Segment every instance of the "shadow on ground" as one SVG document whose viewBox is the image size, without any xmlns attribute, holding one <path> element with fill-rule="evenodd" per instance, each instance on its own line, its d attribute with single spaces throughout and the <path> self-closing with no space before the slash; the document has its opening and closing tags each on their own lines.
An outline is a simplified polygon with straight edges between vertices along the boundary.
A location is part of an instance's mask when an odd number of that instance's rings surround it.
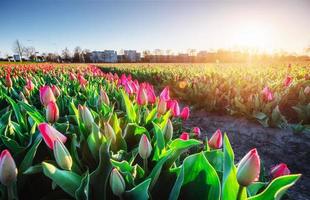
<svg viewBox="0 0 310 200">
<path fill-rule="evenodd" d="M 255 123 L 243 118 L 237 118 L 229 116 L 208 113 L 200 111 L 191 113 L 189 120 L 185 122 L 185 127 L 192 127 L 197 126 L 201 128 L 202 133 L 206 133 L 209 138 L 219 127 L 223 133 L 226 132 L 229 138 L 235 153 L 235 162 L 239 161 L 250 149 L 257 148 L 260 156 L 264 163 L 267 171 L 274 165 L 283 162 L 287 164 L 292 173 L 301 173 L 303 174 L 301 178 L 288 192 L 290 199 L 303 200 L 310 199 L 310 135 L 305 133 L 299 134 L 293 134 L 292 131 L 274 128 L 265 128 L 259 124 Z"/>
</svg>

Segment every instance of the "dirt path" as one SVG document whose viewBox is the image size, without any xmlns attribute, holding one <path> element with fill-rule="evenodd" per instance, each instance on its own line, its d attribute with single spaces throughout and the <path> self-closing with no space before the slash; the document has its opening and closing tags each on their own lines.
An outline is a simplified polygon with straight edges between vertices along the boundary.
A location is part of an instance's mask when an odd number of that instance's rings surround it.
<svg viewBox="0 0 310 200">
<path fill-rule="evenodd" d="M 268 171 L 272 165 L 282 162 L 287 164 L 292 173 L 303 173 L 302 177 L 293 188 L 290 189 L 288 193 L 291 199 L 302 200 L 310 199 L 310 134 L 305 133 L 297 135 L 293 134 L 290 130 L 277 129 L 273 128 L 265 128 L 258 124 L 250 121 L 246 119 L 207 113 L 200 111 L 198 112 L 193 112 L 188 120 L 185 124 L 186 127 L 190 127 L 197 126 L 201 128 L 202 133 L 206 133 L 210 137 L 211 133 L 215 132 L 216 129 L 220 128 L 223 132 L 227 132 L 229 138 L 235 153 L 235 160 L 238 161 L 252 148 L 256 147 L 262 160 L 264 161 L 264 165 Z"/>
</svg>

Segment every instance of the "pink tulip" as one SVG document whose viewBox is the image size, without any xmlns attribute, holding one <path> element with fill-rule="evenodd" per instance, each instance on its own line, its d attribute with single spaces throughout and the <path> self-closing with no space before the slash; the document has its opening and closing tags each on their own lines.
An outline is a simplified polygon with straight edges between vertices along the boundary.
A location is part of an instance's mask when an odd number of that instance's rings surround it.
<svg viewBox="0 0 310 200">
<path fill-rule="evenodd" d="M 8 186 L 17 181 L 17 170 L 15 162 L 9 151 L 5 149 L 5 150 L 2 151 L 0 157 L 0 181 L 3 185 Z"/>
<path fill-rule="evenodd" d="M 52 101 L 52 102 L 56 102 L 56 100 L 51 88 L 48 86 L 44 86 L 42 87 L 41 87 L 39 91 L 40 95 L 40 100 L 42 104 L 42 105 L 47 106 L 48 103 Z"/>
<path fill-rule="evenodd" d="M 148 101 L 148 97 L 145 89 L 143 86 L 145 85 L 141 85 L 138 91 L 137 98 L 136 96 L 136 101 L 140 106 L 147 105 Z"/>
<path fill-rule="evenodd" d="M 198 137 L 200 137 L 201 131 L 199 127 L 194 127 L 193 129 L 193 133 Z"/>
<path fill-rule="evenodd" d="M 146 89 L 148 98 L 148 103 L 153 104 L 156 102 L 156 97 L 153 86 L 151 86 L 151 85 L 147 83 L 146 85 Z"/>
<path fill-rule="evenodd" d="M 161 96 L 158 103 L 158 105 L 157 110 L 160 115 L 162 115 L 166 113 L 167 109 L 167 103 Z"/>
<path fill-rule="evenodd" d="M 188 119 L 189 117 L 190 110 L 189 107 L 184 107 L 181 112 L 180 115 L 180 117 L 183 119 L 181 120 L 185 120 L 184 121 Z"/>
<path fill-rule="evenodd" d="M 217 129 L 215 133 L 213 134 L 208 143 L 211 148 L 214 149 L 220 149 L 222 146 L 222 134 L 220 130 L 221 129 Z"/>
<path fill-rule="evenodd" d="M 270 172 L 273 178 L 274 179 L 281 176 L 288 175 L 290 174 L 290 170 L 288 168 L 286 164 L 282 163 L 281 163 L 277 165 L 272 168 L 271 167 L 271 172 Z"/>
<path fill-rule="evenodd" d="M 72 81 L 76 79 L 76 77 L 74 73 L 70 72 L 70 76 L 69 74 L 70 78 L 71 82 Z"/>
<path fill-rule="evenodd" d="M 148 139 L 146 135 L 144 133 L 141 138 L 139 143 L 138 152 L 142 159 L 147 159 L 150 155 L 152 151 L 152 147 L 151 144 Z"/>
<path fill-rule="evenodd" d="M 287 76 L 284 81 L 284 83 L 283 83 L 285 87 L 289 87 L 291 84 L 293 80 L 293 79 L 291 76 Z"/>
<path fill-rule="evenodd" d="M 253 182 L 258 180 L 260 172 L 260 159 L 256 149 L 253 149 L 245 155 L 239 163 L 238 165 L 237 172 L 237 180 L 240 186 L 247 186 L 249 185 Z"/>
<path fill-rule="evenodd" d="M 53 93 L 56 98 L 59 96 L 60 96 L 60 92 L 59 88 L 55 85 L 52 85 L 51 88 Z"/>
<path fill-rule="evenodd" d="M 26 88 L 30 91 L 32 91 L 34 88 L 35 87 L 33 83 L 29 77 L 26 82 Z"/>
<path fill-rule="evenodd" d="M 49 123 L 55 123 L 59 118 L 59 111 L 58 107 L 56 103 L 51 101 L 52 102 L 49 102 L 46 108 L 46 118 Z"/>
<path fill-rule="evenodd" d="M 266 86 L 263 90 L 263 92 L 262 90 L 263 96 L 265 101 L 272 101 L 273 99 L 273 94 L 269 88 L 269 87 Z"/>
<path fill-rule="evenodd" d="M 168 86 L 164 88 L 160 95 L 160 97 L 164 99 L 166 101 L 170 100 L 170 94 L 169 87 Z"/>
<path fill-rule="evenodd" d="M 58 131 L 53 127 L 47 123 L 42 123 L 38 125 L 38 128 L 47 146 L 51 149 L 53 149 L 54 145 L 54 142 L 58 139 L 63 143 L 65 143 L 67 139 L 67 137 L 63 135 L 63 134 Z"/>
<path fill-rule="evenodd" d="M 172 116 L 175 117 L 179 116 L 180 114 L 180 110 L 178 102 L 175 100 L 171 100 L 167 101 L 167 109 L 170 109 L 172 113 Z"/>
<path fill-rule="evenodd" d="M 189 140 L 189 133 L 185 132 L 184 132 L 180 135 L 180 139 L 185 140 Z"/>
<path fill-rule="evenodd" d="M 9 73 L 7 74 L 5 80 L 6 78 L 6 86 L 9 88 L 11 88 L 13 84 Z"/>
</svg>

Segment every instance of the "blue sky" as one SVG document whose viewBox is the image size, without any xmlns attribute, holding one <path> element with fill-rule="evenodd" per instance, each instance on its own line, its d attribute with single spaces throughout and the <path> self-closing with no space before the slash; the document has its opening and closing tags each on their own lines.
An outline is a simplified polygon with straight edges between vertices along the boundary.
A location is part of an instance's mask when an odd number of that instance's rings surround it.
<svg viewBox="0 0 310 200">
<path fill-rule="evenodd" d="M 142 0 L 138 1 L 124 0 L 105 1 L 95 0 L 43 0 L 39 1 L 29 0 L 0 0 L 0 54 L 11 53 L 14 40 L 18 39 L 26 46 L 33 46 L 40 52 L 59 52 L 66 47 L 71 50 L 76 46 L 93 50 L 112 49 L 118 50 L 122 49 L 153 50 L 158 48 L 163 49 L 171 49 L 175 51 L 185 51 L 191 47 L 199 50 L 208 49 L 250 47 L 258 46 L 262 49 L 283 49 L 289 51 L 299 52 L 310 44 L 310 0 L 288 1 L 259 1 L 231 0 L 227 1 L 205 0 L 183 0 L 179 1 L 173 0 Z"/>
</svg>

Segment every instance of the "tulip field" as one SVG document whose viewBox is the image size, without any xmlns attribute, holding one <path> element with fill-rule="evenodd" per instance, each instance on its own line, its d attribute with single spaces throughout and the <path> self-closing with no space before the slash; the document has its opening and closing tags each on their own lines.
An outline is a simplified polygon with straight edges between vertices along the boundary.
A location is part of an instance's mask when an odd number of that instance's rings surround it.
<svg viewBox="0 0 310 200">
<path fill-rule="evenodd" d="M 243 116 L 247 118 L 258 122 L 266 127 L 271 127 L 288 128 L 298 133 L 310 129 L 310 67 L 309 62 L 291 63 L 279 63 L 221 64 L 162 64 L 158 63 L 150 64 L 108 64 L 100 65 L 105 72 L 116 71 L 119 75 L 123 73 L 130 74 L 135 78 L 141 81 L 148 81 L 160 88 L 169 86 L 173 97 L 177 98 L 190 105 L 195 109 L 201 109 L 211 112 L 218 112 L 236 116 Z"/>
<path fill-rule="evenodd" d="M 256 119 L 265 126 L 289 127 L 298 133 L 306 130 L 310 122 L 310 71 L 309 64 L 303 64 L 261 67 L 256 68 L 220 65 L 198 67 L 198 65 L 177 67 L 171 64 L 146 65 L 124 64 L 104 66 L 68 64 L 19 64 L 0 64 L 0 199 L 18 200 L 57 199 L 102 200 L 108 199 L 157 200 L 195 199 L 220 200 L 267 200 L 292 198 L 285 193 L 303 176 L 297 172 L 290 171 L 288 166 L 275 160 L 274 167 L 266 169 L 260 157 L 260 151 L 254 147 L 246 153 L 242 159 L 236 159 L 227 134 L 221 131 L 221 126 L 213 133 L 202 132 L 198 124 L 194 127 L 185 127 L 184 122 L 190 119 L 192 109 L 223 112 L 234 115 L 242 115 L 252 119 Z"/>
</svg>

